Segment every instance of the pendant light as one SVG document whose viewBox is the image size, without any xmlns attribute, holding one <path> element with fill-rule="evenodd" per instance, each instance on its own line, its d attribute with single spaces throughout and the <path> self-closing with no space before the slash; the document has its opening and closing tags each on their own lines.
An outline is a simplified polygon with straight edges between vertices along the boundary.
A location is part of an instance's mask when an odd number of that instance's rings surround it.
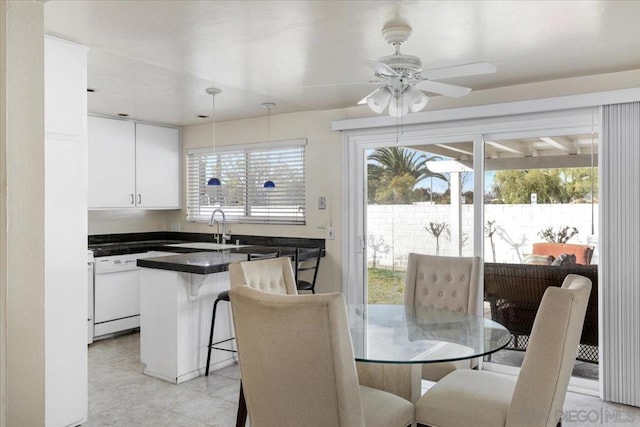
<svg viewBox="0 0 640 427">
<path fill-rule="evenodd" d="M 268 137 L 267 141 L 270 142 L 270 112 L 273 107 L 277 104 L 270 102 L 266 102 L 262 104 L 263 108 L 267 109 L 268 131 Z M 263 184 L 263 188 L 268 191 L 272 190 L 276 187 L 275 183 L 271 180 L 266 180 Z"/>
<path fill-rule="evenodd" d="M 215 124 L 216 126 L 215 113 L 215 96 L 221 93 L 221 90 L 217 88 L 212 87 L 206 89 L 206 93 L 213 96 L 212 97 L 212 150 L 213 148 L 212 155 L 215 160 L 216 138 L 216 131 Z M 221 183 L 220 179 L 216 177 L 215 172 L 215 164 L 212 172 L 212 176 L 207 182 L 207 188 L 213 188 L 221 186 Z"/>
</svg>

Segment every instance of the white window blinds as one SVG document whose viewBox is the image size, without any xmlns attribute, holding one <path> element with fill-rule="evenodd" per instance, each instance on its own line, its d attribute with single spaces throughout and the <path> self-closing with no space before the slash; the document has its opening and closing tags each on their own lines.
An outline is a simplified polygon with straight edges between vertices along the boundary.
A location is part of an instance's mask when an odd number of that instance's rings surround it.
<svg viewBox="0 0 640 427">
<path fill-rule="evenodd" d="M 226 215 L 227 222 L 250 223 L 305 224 L 305 151 L 306 139 L 293 140 L 219 147 L 214 155 L 212 148 L 187 150 L 187 221 L 208 221 L 214 209 L 219 208 L 223 209 Z M 215 175 L 222 182 L 221 186 L 207 187 L 207 181 Z M 275 182 L 275 188 L 264 188 L 265 181 Z"/>
</svg>

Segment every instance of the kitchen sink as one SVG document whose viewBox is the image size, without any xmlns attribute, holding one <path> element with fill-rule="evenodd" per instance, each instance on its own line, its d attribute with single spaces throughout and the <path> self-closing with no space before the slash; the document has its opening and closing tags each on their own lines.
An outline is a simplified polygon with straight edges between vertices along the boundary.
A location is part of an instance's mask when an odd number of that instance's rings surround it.
<svg viewBox="0 0 640 427">
<path fill-rule="evenodd" d="M 191 248 L 191 249 L 216 250 L 223 250 L 237 248 L 246 246 L 248 245 L 224 244 L 209 242 L 186 242 L 188 243 L 183 243 L 166 245 L 166 247 Z"/>
</svg>

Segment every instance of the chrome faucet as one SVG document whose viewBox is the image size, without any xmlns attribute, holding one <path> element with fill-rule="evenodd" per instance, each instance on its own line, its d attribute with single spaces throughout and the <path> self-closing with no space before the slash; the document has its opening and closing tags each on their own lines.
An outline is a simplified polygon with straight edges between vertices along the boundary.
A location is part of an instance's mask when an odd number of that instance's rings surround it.
<svg viewBox="0 0 640 427">
<path fill-rule="evenodd" d="M 224 243 L 232 238 L 227 234 L 226 223 L 226 217 L 224 212 L 221 208 L 216 208 L 212 213 L 208 225 L 212 227 L 215 222 L 216 226 L 216 242 L 224 244 Z M 222 242 L 220 242 L 220 232 L 219 227 L 220 223 L 214 217 L 218 211 L 222 216 L 222 224 L 223 228 L 221 238 L 222 236 Z"/>
</svg>

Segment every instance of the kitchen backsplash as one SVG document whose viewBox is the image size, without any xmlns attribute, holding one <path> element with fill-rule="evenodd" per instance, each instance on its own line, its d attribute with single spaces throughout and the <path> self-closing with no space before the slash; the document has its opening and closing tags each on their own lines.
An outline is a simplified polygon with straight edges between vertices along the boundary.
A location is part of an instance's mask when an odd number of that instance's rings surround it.
<svg viewBox="0 0 640 427">
<path fill-rule="evenodd" d="M 166 220 L 167 211 L 141 210 L 107 210 L 103 211 L 88 211 L 88 235 L 102 234 L 123 233 L 157 231 L 165 231 L 170 230 Z"/>
</svg>

